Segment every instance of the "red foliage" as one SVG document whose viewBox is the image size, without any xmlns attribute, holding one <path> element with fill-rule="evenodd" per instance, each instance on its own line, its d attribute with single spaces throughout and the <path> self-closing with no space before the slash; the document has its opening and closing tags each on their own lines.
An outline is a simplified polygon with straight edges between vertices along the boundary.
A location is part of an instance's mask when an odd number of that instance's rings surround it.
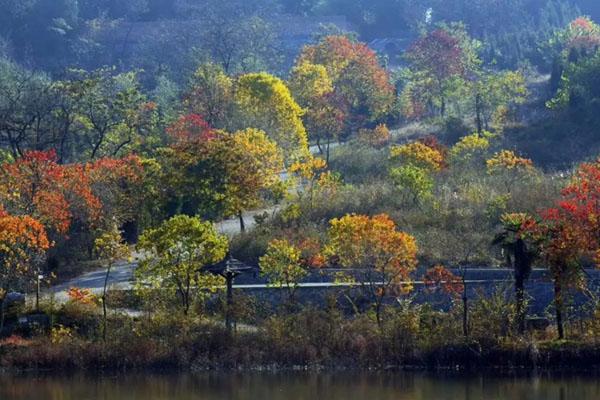
<svg viewBox="0 0 600 400">
<path fill-rule="evenodd" d="M 58 164 L 55 150 L 45 151 L 33 151 L 25 153 L 23 157 L 14 162 L 3 165 L 2 185 L 10 189 L 5 194 L 4 203 L 17 213 L 31 215 L 37 218 L 48 228 L 62 234 L 67 232 L 75 215 L 82 219 L 92 220 L 98 217 L 101 204 L 91 191 L 88 177 L 81 165 L 75 164 L 63 166 Z"/>
<path fill-rule="evenodd" d="M 388 112 L 393 102 L 395 90 L 391 83 L 388 71 L 380 65 L 376 53 L 363 43 L 354 42 L 344 36 L 327 36 L 318 44 L 304 47 L 297 64 L 305 62 L 324 66 L 333 82 L 336 103 L 341 102 L 344 106 L 340 108 L 340 115 L 346 118 L 351 117 L 357 119 L 358 125 L 368 119 L 372 119 Z M 353 108 L 352 114 L 347 113 L 344 109 L 348 107 Z"/>
<path fill-rule="evenodd" d="M 465 74 L 464 53 L 459 39 L 454 37 L 444 29 L 436 29 L 416 41 L 409 49 L 406 56 L 417 69 L 427 70 L 440 82 L 452 76 L 461 75 Z"/>
<path fill-rule="evenodd" d="M 444 169 L 448 167 L 447 158 L 448 160 L 448 147 L 438 141 L 438 139 L 433 135 L 428 135 L 418 140 L 418 141 L 428 147 L 439 152 L 442 156 L 443 160 L 441 164 L 441 168 Z"/>
<path fill-rule="evenodd" d="M 548 264 L 555 279 L 571 284 L 579 282 L 576 278 L 582 256 L 594 256 L 597 263 L 600 252 L 600 161 L 593 163 L 586 163 L 581 165 L 570 184 L 562 192 L 562 198 L 555 207 L 540 211 L 540 221 L 530 223 L 522 227 L 521 234 L 525 237 L 532 239 L 538 244 L 542 256 Z"/>
<path fill-rule="evenodd" d="M 463 292 L 464 288 L 460 277 L 457 276 L 443 266 L 441 265 L 437 265 L 427 270 L 423 278 L 424 284 L 428 290 L 433 292 L 442 290 L 441 291 L 452 296 L 460 296 Z"/>
<path fill-rule="evenodd" d="M 197 114 L 189 114 L 179 118 L 177 121 L 167 128 L 167 133 L 177 141 L 208 140 L 214 138 L 214 131 L 204 119 L 203 117 Z"/>
</svg>

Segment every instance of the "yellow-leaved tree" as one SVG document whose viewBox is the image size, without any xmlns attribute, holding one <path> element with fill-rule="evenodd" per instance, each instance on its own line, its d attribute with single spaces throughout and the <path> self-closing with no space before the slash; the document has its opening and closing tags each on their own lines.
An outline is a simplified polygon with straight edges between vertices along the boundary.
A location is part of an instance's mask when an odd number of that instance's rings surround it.
<svg viewBox="0 0 600 400">
<path fill-rule="evenodd" d="M 358 279 L 362 288 L 373 300 L 375 314 L 378 325 L 382 327 L 382 314 L 384 301 L 388 296 L 401 294 L 413 290 L 409 275 L 417 267 L 417 244 L 414 237 L 404 232 L 398 231 L 394 222 L 388 215 L 382 214 L 371 217 L 364 215 L 351 214 L 338 219 L 331 220 L 328 235 L 329 242 L 325 249 L 325 253 L 342 267 L 353 270 L 352 275 Z"/>
<path fill-rule="evenodd" d="M 265 255 L 260 258 L 260 265 L 261 271 L 269 280 L 271 286 L 286 289 L 289 304 L 291 305 L 294 299 L 294 295 L 302 278 L 306 277 L 308 273 L 307 269 L 303 264 L 301 258 L 301 250 L 286 240 L 276 240 L 270 241 Z"/>
<path fill-rule="evenodd" d="M 236 81 L 234 98 L 236 111 L 235 112 L 236 123 L 239 129 L 254 128 L 262 130 L 283 149 L 286 161 L 288 164 L 308 156 L 308 137 L 302 121 L 303 110 L 293 98 L 286 84 L 280 79 L 267 73 L 251 73 L 240 76 Z"/>
</svg>

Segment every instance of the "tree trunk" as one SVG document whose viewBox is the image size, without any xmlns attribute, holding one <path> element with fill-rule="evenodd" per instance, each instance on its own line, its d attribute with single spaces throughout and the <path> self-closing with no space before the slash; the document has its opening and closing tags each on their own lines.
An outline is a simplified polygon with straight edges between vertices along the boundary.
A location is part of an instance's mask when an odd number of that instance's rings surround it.
<svg viewBox="0 0 600 400">
<path fill-rule="evenodd" d="M 226 328 L 228 333 L 231 334 L 232 332 L 232 318 L 233 296 L 233 277 L 230 273 L 226 277 L 227 290 L 226 295 L 227 300 L 226 305 Z"/>
<path fill-rule="evenodd" d="M 482 124 L 481 111 L 481 97 L 479 93 L 477 93 L 476 96 L 475 101 L 476 115 L 477 131 L 479 135 L 481 135 L 483 128 Z"/>
<path fill-rule="evenodd" d="M 103 311 L 103 340 L 106 341 L 107 333 L 107 297 L 106 295 L 108 282 L 111 269 L 112 265 L 113 264 L 109 263 L 105 277 L 103 289 L 102 299 Z"/>
<path fill-rule="evenodd" d="M 469 334 L 468 323 L 468 298 L 466 294 L 466 289 L 464 294 L 462 298 L 463 306 L 463 315 L 462 322 L 463 334 L 465 338 L 468 338 Z"/>
<path fill-rule="evenodd" d="M 331 138 L 327 137 L 326 150 L 326 163 L 329 164 L 330 154 L 330 139 Z"/>
<path fill-rule="evenodd" d="M 469 335 L 468 320 L 468 299 L 466 279 L 466 271 L 463 271 L 462 277 L 463 293 L 462 297 L 463 309 L 462 324 L 463 334 L 466 339 Z"/>
<path fill-rule="evenodd" d="M 520 277 L 515 278 L 515 285 L 516 307 L 516 311 L 518 330 L 519 334 L 523 334 L 525 331 L 525 321 L 526 317 L 525 313 L 524 304 L 525 291 L 524 286 L 524 280 Z"/>
<path fill-rule="evenodd" d="M 0 300 L 0 335 L 1 337 L 4 328 L 5 316 L 5 303 L 6 295 L 4 295 Z"/>
<path fill-rule="evenodd" d="M 443 96 L 441 99 L 441 108 L 440 113 L 441 111 L 441 117 L 444 118 L 446 113 L 446 104 L 445 99 Z"/>
<path fill-rule="evenodd" d="M 243 217 L 243 213 L 240 211 L 239 210 L 238 215 L 240 226 L 240 230 L 242 233 L 245 232 L 246 228 L 245 227 L 245 222 Z"/>
<path fill-rule="evenodd" d="M 556 322 L 558 334 L 558 339 L 560 340 L 564 339 L 564 332 L 563 309 L 562 286 L 558 279 L 555 279 L 554 284 L 554 297 L 556 318 Z"/>
<path fill-rule="evenodd" d="M 382 300 L 381 301 L 377 301 L 375 306 L 376 318 L 377 324 L 379 329 L 382 330 L 382 320 L 381 316 Z"/>
</svg>

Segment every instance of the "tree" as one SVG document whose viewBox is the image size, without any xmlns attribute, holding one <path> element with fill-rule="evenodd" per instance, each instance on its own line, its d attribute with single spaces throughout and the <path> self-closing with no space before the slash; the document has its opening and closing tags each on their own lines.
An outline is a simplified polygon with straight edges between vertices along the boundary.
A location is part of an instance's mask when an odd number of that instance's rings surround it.
<svg viewBox="0 0 600 400">
<path fill-rule="evenodd" d="M 513 185 L 518 182 L 522 182 L 526 178 L 534 176 L 536 172 L 533 162 L 529 159 L 517 156 L 513 151 L 507 150 L 503 150 L 494 154 L 491 158 L 486 161 L 487 173 L 492 176 L 496 176 L 500 178 L 504 184 L 508 193 L 510 193 Z"/>
<path fill-rule="evenodd" d="M 328 244 L 325 252 L 332 257 L 343 267 L 355 269 L 359 274 L 360 283 L 365 291 L 370 295 L 374 302 L 374 309 L 378 325 L 382 327 L 382 310 L 385 298 L 390 295 L 411 291 L 410 273 L 417 267 L 417 247 L 416 240 L 409 234 L 397 231 L 395 223 L 385 214 L 377 215 L 373 217 L 351 214 L 338 219 L 331 220 L 328 232 Z"/>
<path fill-rule="evenodd" d="M 242 231 L 245 225 L 242 217 L 243 211 L 258 207 L 264 199 L 270 196 L 277 198 L 281 196 L 282 186 L 281 173 L 284 169 L 283 153 L 276 143 L 262 131 L 250 128 L 230 134 L 224 131 L 211 129 L 201 117 L 193 115 L 183 117 L 169 128 L 169 133 L 177 141 L 163 152 L 163 164 L 166 174 L 165 179 L 179 208 L 187 213 L 198 213 L 215 218 L 221 216 L 239 216 Z"/>
<path fill-rule="evenodd" d="M 382 148 L 390 142 L 391 138 L 391 133 L 386 124 L 378 124 L 374 129 L 370 129 L 365 128 L 358 131 L 358 140 L 372 147 L 377 148 Z"/>
<path fill-rule="evenodd" d="M 587 257 L 592 258 L 597 264 L 600 245 L 600 218 L 600 162 L 591 163 L 584 163 L 579 167 L 570 183 L 562 190 L 562 198 L 555 207 L 542 210 L 536 223 L 531 223 L 521 230 L 536 245 L 541 257 L 548 267 L 554 284 L 554 299 L 557 328 L 559 339 L 564 339 L 564 313 L 565 289 L 572 287 L 581 287 L 584 283 L 582 277 L 582 258 Z"/>
<path fill-rule="evenodd" d="M 119 229 L 116 223 L 113 223 L 112 227 L 108 230 L 102 233 L 95 241 L 95 250 L 98 257 L 106 262 L 106 271 L 101 299 L 103 310 L 103 340 L 106 341 L 107 333 L 107 288 L 111 270 L 116 262 L 129 258 L 131 254 L 129 247 L 124 243 Z"/>
<path fill-rule="evenodd" d="M 233 74 L 276 69 L 279 65 L 280 59 L 279 39 L 270 20 L 270 9 L 273 5 L 268 2 L 260 1 L 244 1 L 238 0 L 225 2 L 214 0 L 209 0 L 199 5 L 188 2 L 190 8 L 199 8 L 185 14 L 197 13 L 201 20 L 200 37 L 198 41 L 201 45 L 201 49 L 221 66 L 226 73 Z"/>
<path fill-rule="evenodd" d="M 287 291 L 289 305 L 293 302 L 295 293 L 301 280 L 308 275 L 308 271 L 302 263 L 301 256 L 301 250 L 296 247 L 286 240 L 276 240 L 271 241 L 268 245 L 266 253 L 260 259 L 259 263 L 262 273 L 268 278 L 271 285 L 279 288 L 283 288 Z"/>
<path fill-rule="evenodd" d="M 242 232 L 246 229 L 243 217 L 243 211 L 258 207 L 265 196 L 270 193 L 279 198 L 283 190 L 281 174 L 284 169 L 284 160 L 282 152 L 275 142 L 268 138 L 263 131 L 251 128 L 230 135 L 230 140 L 223 140 L 220 144 L 226 146 L 223 150 L 226 160 L 226 181 L 224 197 L 226 215 L 238 215 L 240 222 L 240 228 Z"/>
<path fill-rule="evenodd" d="M 339 136 L 343 131 L 348 111 L 345 101 L 334 91 L 333 82 L 330 77 L 325 66 L 313 64 L 309 62 L 304 62 L 292 68 L 289 84 L 294 97 L 305 111 L 303 118 L 310 139 L 315 140 L 321 154 L 326 153 L 326 162 L 329 158 L 330 143 L 335 140 L 339 140 Z M 321 144 L 324 139 L 326 142 L 325 152 Z"/>
<path fill-rule="evenodd" d="M 576 63 L 595 54 L 600 47 L 600 27 L 593 21 L 587 17 L 580 16 L 569 22 L 564 29 L 555 31 L 546 47 L 552 62 L 554 63 L 551 79 L 551 89 L 556 90 L 564 70 L 569 63 Z"/>
<path fill-rule="evenodd" d="M 457 82 L 466 81 L 473 71 L 479 68 L 480 61 L 477 55 L 478 42 L 474 41 L 468 37 L 463 25 L 451 25 L 435 29 L 427 33 L 413 43 L 404 56 L 409 65 L 406 78 L 407 84 L 402 95 L 405 101 L 405 108 L 410 108 L 411 112 L 405 114 L 417 116 L 426 110 L 433 113 L 436 109 L 443 118 L 446 114 L 447 100 L 451 91 L 460 86 Z"/>
<path fill-rule="evenodd" d="M 4 325 L 4 309 L 6 296 L 10 290 L 19 286 L 25 278 L 30 277 L 35 270 L 34 266 L 43 261 L 46 252 L 52 245 L 47 236 L 44 226 L 37 220 L 29 216 L 11 216 L 0 207 L 0 333 Z"/>
<path fill-rule="evenodd" d="M 200 271 L 203 267 L 218 263 L 225 258 L 228 248 L 227 238 L 218 234 L 211 223 L 202 221 L 198 218 L 179 215 L 165 221 L 159 228 L 146 230 L 140 238 L 138 249 L 146 254 L 144 258 L 140 263 L 136 273 L 141 285 L 148 284 L 154 288 L 174 291 L 179 299 L 181 309 L 187 317 L 193 300 L 204 290 L 215 291 L 222 282 L 218 278 Z"/>
<path fill-rule="evenodd" d="M 225 129 L 229 127 L 233 104 L 234 81 L 226 74 L 221 67 L 215 64 L 205 63 L 200 65 L 192 77 L 189 86 L 188 90 L 184 97 L 184 102 L 190 113 L 202 116 L 209 126 L 220 129 Z"/>
<path fill-rule="evenodd" d="M 445 165 L 444 155 L 436 148 L 419 141 L 418 141 L 399 146 L 392 146 L 390 149 L 390 158 L 392 165 L 389 170 L 390 176 L 396 187 L 410 195 L 415 203 L 431 197 L 434 184 L 433 179 L 433 174 L 439 172 Z"/>
<path fill-rule="evenodd" d="M 40 221 L 51 234 L 66 234 L 75 218 L 83 224 L 88 224 L 96 220 L 100 216 L 101 203 L 91 189 L 89 178 L 81 164 L 59 165 L 55 151 L 47 152 L 28 152 L 13 162 L 3 164 L 0 174 L 0 186 L 5 189 L 0 191 L 0 197 L 7 210 L 13 214 L 20 215 L 30 215 Z"/>
<path fill-rule="evenodd" d="M 133 149 L 141 149 L 154 133 L 154 127 L 156 123 L 156 104 L 148 101 L 141 91 L 136 73 L 132 72 L 120 74 L 115 74 L 111 69 L 101 69 L 93 72 L 79 71 L 72 71 L 73 78 L 61 84 L 62 88 L 69 94 L 71 105 L 74 109 L 74 133 L 83 145 L 82 151 L 90 160 L 106 156 L 114 157 L 128 154 Z"/>
<path fill-rule="evenodd" d="M 517 322 L 519 333 L 523 334 L 525 330 L 525 324 L 527 311 L 525 307 L 525 283 L 531 274 L 533 262 L 537 255 L 535 246 L 528 242 L 527 235 L 524 234 L 530 225 L 534 223 L 533 218 L 524 213 L 513 213 L 509 214 L 504 214 L 501 218 L 503 228 L 501 232 L 496 235 L 492 243 L 502 248 L 505 253 L 507 265 L 513 269 L 515 284 L 515 290 Z"/>
<path fill-rule="evenodd" d="M 472 93 L 474 113 L 477 127 L 477 132 L 481 135 L 484 131 L 490 130 L 492 125 L 498 131 L 502 130 L 510 106 L 524 103 L 527 98 L 528 92 L 525 82 L 525 79 L 521 72 L 509 71 L 494 72 L 490 71 L 481 71 L 470 82 L 469 86 Z"/>
<path fill-rule="evenodd" d="M 85 173 L 89 178 L 89 184 L 94 195 L 101 204 L 101 215 L 98 227 L 108 229 L 115 223 L 120 227 L 136 222 L 140 216 L 144 201 L 148 199 L 147 188 L 147 183 L 144 178 L 145 174 L 142 158 L 133 155 L 120 158 L 102 158 L 89 163 L 85 164 Z"/>
<path fill-rule="evenodd" d="M 362 43 L 355 42 L 344 36 L 326 36 L 317 44 L 304 47 L 297 61 L 297 69 L 313 69 L 323 66 L 333 86 L 333 97 L 336 101 L 330 103 L 338 108 L 337 114 L 344 117 L 345 131 L 354 131 L 368 123 L 375 122 L 385 117 L 391 110 L 395 96 L 394 89 L 390 82 L 390 77 L 387 71 L 380 65 L 375 52 Z"/>
<path fill-rule="evenodd" d="M 490 142 L 488 138 L 491 136 L 485 131 L 483 135 L 479 135 L 476 133 L 470 135 L 464 136 L 450 149 L 449 154 L 452 163 L 457 164 L 474 163 L 480 160 L 490 146 Z"/>
<path fill-rule="evenodd" d="M 236 81 L 235 96 L 236 111 L 239 119 L 238 124 L 241 130 L 249 127 L 262 130 L 281 147 L 284 152 L 287 163 L 302 159 L 308 155 L 308 141 L 306 132 L 301 119 L 303 112 L 301 108 L 295 101 L 285 83 L 278 78 L 266 73 L 253 73 L 240 76 Z"/>
</svg>

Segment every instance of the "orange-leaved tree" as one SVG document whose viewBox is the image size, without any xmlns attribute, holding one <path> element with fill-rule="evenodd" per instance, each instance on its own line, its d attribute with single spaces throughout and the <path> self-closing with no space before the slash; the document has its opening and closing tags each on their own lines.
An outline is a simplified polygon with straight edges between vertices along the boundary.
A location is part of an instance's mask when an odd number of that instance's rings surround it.
<svg viewBox="0 0 600 400">
<path fill-rule="evenodd" d="M 27 278 L 31 278 L 35 265 L 43 261 L 46 251 L 50 248 L 51 244 L 47 237 L 45 228 L 39 221 L 29 216 L 11 216 L 0 207 L 0 331 L 2 331 L 4 320 L 4 303 L 9 290 L 20 287 Z"/>
<path fill-rule="evenodd" d="M 327 102 L 332 106 L 338 104 L 339 115 L 344 117 L 345 128 L 352 130 L 362 127 L 367 123 L 379 120 L 385 116 L 391 111 L 395 96 L 394 88 L 391 84 L 389 73 L 379 63 L 376 53 L 365 44 L 353 41 L 345 36 L 326 36 L 319 43 L 304 47 L 298 59 L 296 68 L 311 64 L 324 67 L 333 89 L 334 96 L 329 99 L 335 102 Z"/>
<path fill-rule="evenodd" d="M 331 220 L 328 235 L 328 244 L 325 251 L 335 262 L 345 268 L 354 270 L 354 276 L 358 277 L 360 285 L 373 300 L 375 314 L 378 325 L 382 327 L 382 314 L 384 301 L 388 296 L 406 293 L 412 289 L 410 274 L 417 266 L 417 245 L 414 237 L 404 232 L 398 231 L 394 222 L 390 217 L 384 214 L 374 216 L 358 215 L 354 214 Z"/>
<path fill-rule="evenodd" d="M 59 165 L 54 149 L 46 152 L 34 151 L 28 152 L 13 162 L 3 163 L 0 174 L 0 194 L 2 203 L 12 215 L 29 215 L 39 220 L 51 234 L 63 235 L 67 233 L 74 220 L 79 220 L 84 224 L 94 222 L 99 216 L 101 205 L 100 201 L 94 194 L 90 185 L 89 177 L 81 164 Z"/>
</svg>

